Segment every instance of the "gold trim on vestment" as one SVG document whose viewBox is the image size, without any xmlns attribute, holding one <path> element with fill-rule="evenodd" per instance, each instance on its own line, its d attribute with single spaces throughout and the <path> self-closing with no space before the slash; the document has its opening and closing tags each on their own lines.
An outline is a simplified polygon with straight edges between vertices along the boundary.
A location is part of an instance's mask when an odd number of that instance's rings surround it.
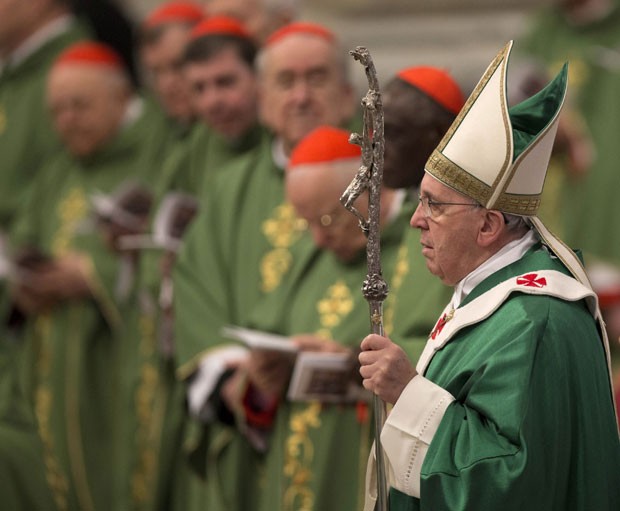
<svg viewBox="0 0 620 511">
<path fill-rule="evenodd" d="M 317 429 L 321 427 L 320 415 L 324 405 L 316 401 L 308 404 L 301 410 L 292 414 L 289 420 L 289 434 L 285 443 L 285 460 L 283 468 L 283 474 L 286 481 L 283 499 L 284 511 L 314 511 L 315 495 L 311 487 L 314 476 L 312 469 L 312 463 L 314 459 L 314 447 L 310 434 L 311 429 Z M 354 307 L 353 295 L 344 280 L 340 279 L 326 289 L 324 297 L 319 300 L 316 305 L 320 327 L 316 335 L 329 340 L 333 339 L 333 329 L 340 325 L 343 321 L 352 311 Z"/>
<path fill-rule="evenodd" d="M 161 443 L 161 434 L 165 412 L 165 403 L 168 398 L 168 391 L 162 386 L 158 365 L 156 346 L 157 342 L 155 321 L 152 315 L 141 313 L 139 320 L 139 329 L 140 335 L 139 354 L 142 361 L 139 373 L 140 379 L 134 395 L 137 424 L 135 433 L 136 459 L 130 478 L 131 496 L 134 510 L 147 509 L 152 505 L 156 490 L 159 454 Z"/>
</svg>

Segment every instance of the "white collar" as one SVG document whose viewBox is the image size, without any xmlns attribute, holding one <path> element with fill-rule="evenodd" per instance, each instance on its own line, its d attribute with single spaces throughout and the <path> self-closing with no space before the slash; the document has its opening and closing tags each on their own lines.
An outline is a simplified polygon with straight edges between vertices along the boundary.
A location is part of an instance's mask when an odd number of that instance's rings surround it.
<svg viewBox="0 0 620 511">
<path fill-rule="evenodd" d="M 272 157 L 275 164 L 279 169 L 285 169 L 288 163 L 289 157 L 285 154 L 283 142 L 281 138 L 276 138 L 272 145 Z"/>
<path fill-rule="evenodd" d="M 144 102 L 141 97 L 136 95 L 128 102 L 121 124 L 122 127 L 126 127 L 131 125 L 139 119 L 143 113 L 144 109 Z"/>
<path fill-rule="evenodd" d="M 39 29 L 24 41 L 9 55 L 4 59 L 0 61 L 0 71 L 3 70 L 7 62 L 10 62 L 10 66 L 12 67 L 24 61 L 47 43 L 68 30 L 75 20 L 75 16 L 68 14 L 64 14 L 51 21 Z"/>
<path fill-rule="evenodd" d="M 452 306 L 455 310 L 474 288 L 490 275 L 522 258 L 525 253 L 540 240 L 534 230 L 530 230 L 521 238 L 510 242 L 466 276 L 460 282 L 456 284 L 451 302 Z"/>
</svg>

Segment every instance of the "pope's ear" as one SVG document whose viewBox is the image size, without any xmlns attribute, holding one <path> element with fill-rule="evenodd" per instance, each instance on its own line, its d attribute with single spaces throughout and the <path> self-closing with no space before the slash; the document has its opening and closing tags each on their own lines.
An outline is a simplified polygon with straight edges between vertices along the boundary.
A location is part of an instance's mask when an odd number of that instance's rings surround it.
<svg viewBox="0 0 620 511">
<path fill-rule="evenodd" d="M 505 220 L 504 216 L 500 211 L 494 210 L 486 210 L 483 215 L 483 221 L 480 229 L 478 233 L 478 241 L 480 245 L 486 247 L 491 245 L 497 241 L 505 229 Z"/>
</svg>

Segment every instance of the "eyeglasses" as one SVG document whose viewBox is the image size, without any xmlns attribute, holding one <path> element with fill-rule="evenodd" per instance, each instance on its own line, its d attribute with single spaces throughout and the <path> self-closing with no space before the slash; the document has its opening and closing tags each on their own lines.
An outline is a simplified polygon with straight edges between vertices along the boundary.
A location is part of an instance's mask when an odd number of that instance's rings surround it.
<svg viewBox="0 0 620 511">
<path fill-rule="evenodd" d="M 480 205 L 476 203 L 442 202 L 436 201 L 429 197 L 425 196 L 418 195 L 418 199 L 423 208 L 424 212 L 426 218 L 435 218 L 441 214 L 441 206 L 445 206 L 458 205 L 464 206 L 479 207 Z"/>
</svg>

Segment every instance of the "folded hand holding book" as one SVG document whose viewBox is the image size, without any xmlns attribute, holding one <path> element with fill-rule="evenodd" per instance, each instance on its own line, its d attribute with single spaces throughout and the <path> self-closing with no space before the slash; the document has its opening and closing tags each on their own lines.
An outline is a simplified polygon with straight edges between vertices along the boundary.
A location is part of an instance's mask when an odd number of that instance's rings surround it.
<svg viewBox="0 0 620 511">
<path fill-rule="evenodd" d="M 362 399 L 367 399 L 367 392 L 355 382 L 353 377 L 354 369 L 353 359 L 350 353 L 338 352 L 321 352 L 299 351 L 298 347 L 292 343 L 289 337 L 233 326 L 223 328 L 222 333 L 225 337 L 241 341 L 250 349 L 261 349 L 281 352 L 285 355 L 294 357 L 294 366 L 286 398 L 291 401 L 311 401 L 316 400 L 327 403 L 337 403 L 356 402 Z"/>
</svg>

